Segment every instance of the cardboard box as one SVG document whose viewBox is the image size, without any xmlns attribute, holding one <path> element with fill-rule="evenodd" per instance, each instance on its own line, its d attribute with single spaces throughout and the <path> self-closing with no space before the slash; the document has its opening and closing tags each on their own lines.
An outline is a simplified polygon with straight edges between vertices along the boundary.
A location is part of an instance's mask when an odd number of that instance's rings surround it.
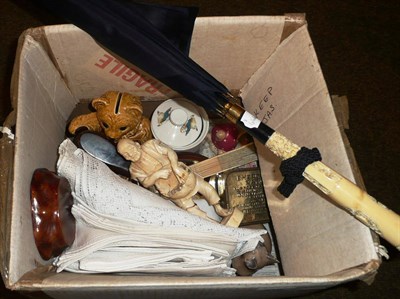
<svg viewBox="0 0 400 299">
<path fill-rule="evenodd" d="M 217 298 L 289 297 L 308 293 L 357 279 L 371 282 L 380 264 L 376 238 L 367 228 L 341 209 L 332 204 L 310 184 L 304 183 L 297 188 L 290 198 L 282 199 L 275 190 L 281 179 L 278 174 L 279 161 L 262 146 L 257 144 L 264 185 L 281 255 L 281 261 L 285 275 L 280 277 L 238 277 L 226 278 L 204 277 L 175 277 L 122 275 L 82 275 L 65 272 L 55 274 L 48 262 L 41 260 L 34 244 L 30 212 L 29 187 L 33 170 L 40 167 L 55 169 L 58 146 L 64 138 L 66 122 L 79 100 L 95 97 L 110 89 L 134 92 L 150 98 L 173 97 L 174 92 L 138 69 L 124 65 L 81 30 L 71 25 L 59 25 L 29 29 L 21 36 L 13 75 L 12 90 L 13 111 L 3 126 L 14 129 L 14 135 L 3 134 L 1 141 L 1 269 L 4 282 L 8 288 L 23 291 L 42 291 L 55 298 L 69 298 L 78 294 L 80 298 L 167 297 L 171 296 Z M 300 145 L 319 148 L 326 163 L 353 181 L 356 171 L 346 151 L 348 143 L 344 141 L 305 21 L 301 16 L 241 16 L 237 17 L 209 17 L 197 19 L 193 36 L 190 56 L 230 89 L 241 91 L 246 109 Z"/>
</svg>

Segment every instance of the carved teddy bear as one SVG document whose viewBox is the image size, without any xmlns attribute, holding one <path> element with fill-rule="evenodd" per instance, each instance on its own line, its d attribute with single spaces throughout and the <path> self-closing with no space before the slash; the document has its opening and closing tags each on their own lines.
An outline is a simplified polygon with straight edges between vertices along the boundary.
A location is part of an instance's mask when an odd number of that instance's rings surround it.
<svg viewBox="0 0 400 299">
<path fill-rule="evenodd" d="M 150 123 L 149 119 L 143 116 L 143 107 L 140 98 L 129 93 L 114 91 L 108 91 L 100 97 L 92 100 L 91 104 L 96 111 L 91 113 L 78 116 L 73 119 L 70 123 L 68 129 L 71 134 L 75 134 L 78 129 L 84 128 L 94 132 L 103 132 L 108 138 L 113 139 L 116 143 L 119 139 L 128 138 L 138 142 L 143 143 L 152 138 Z"/>
</svg>

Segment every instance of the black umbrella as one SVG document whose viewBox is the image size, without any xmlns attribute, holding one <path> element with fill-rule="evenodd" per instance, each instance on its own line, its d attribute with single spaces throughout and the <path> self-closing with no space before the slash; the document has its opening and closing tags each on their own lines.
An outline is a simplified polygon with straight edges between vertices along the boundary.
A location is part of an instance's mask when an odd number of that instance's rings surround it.
<svg viewBox="0 0 400 299">
<path fill-rule="evenodd" d="M 400 250 L 400 217 L 392 211 L 382 206 L 364 191 L 319 161 L 320 157 L 318 151 L 299 147 L 257 119 L 238 104 L 237 99 L 231 95 L 228 89 L 187 56 L 187 52 L 181 51 L 179 34 L 181 30 L 186 33 L 186 38 L 190 36 L 192 27 L 172 26 L 166 30 L 166 24 L 157 21 L 162 19 L 171 25 L 182 17 L 187 20 L 191 16 L 190 9 L 164 6 L 148 6 L 144 9 L 142 4 L 132 2 L 112 0 L 69 0 L 63 1 L 39 0 L 43 5 L 85 31 L 101 44 L 124 59 L 145 71 L 184 96 L 209 110 L 214 110 L 220 115 L 235 123 L 265 145 L 284 160 L 281 165 L 281 170 L 285 178 L 279 189 L 285 196 L 289 195 L 297 184 L 305 177 L 341 206 L 352 213 L 355 217 L 386 239 Z"/>
</svg>

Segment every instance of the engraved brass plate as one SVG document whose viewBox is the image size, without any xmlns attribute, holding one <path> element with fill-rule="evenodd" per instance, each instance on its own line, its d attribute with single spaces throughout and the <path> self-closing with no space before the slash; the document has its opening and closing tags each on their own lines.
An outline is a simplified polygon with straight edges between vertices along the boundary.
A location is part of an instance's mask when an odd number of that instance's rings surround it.
<svg viewBox="0 0 400 299">
<path fill-rule="evenodd" d="M 269 210 L 268 209 L 261 174 L 259 168 L 252 168 L 250 169 L 237 170 L 229 172 L 224 176 L 225 184 L 224 200 L 227 207 L 229 208 L 238 207 L 244 214 L 244 218 L 241 225 L 246 225 L 258 223 L 263 223 L 270 222 Z"/>
</svg>

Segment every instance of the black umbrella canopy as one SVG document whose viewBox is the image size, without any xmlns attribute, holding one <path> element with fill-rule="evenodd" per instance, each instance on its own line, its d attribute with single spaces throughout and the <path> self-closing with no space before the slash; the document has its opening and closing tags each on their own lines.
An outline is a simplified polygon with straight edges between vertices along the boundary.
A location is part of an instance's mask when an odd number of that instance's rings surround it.
<svg viewBox="0 0 400 299">
<path fill-rule="evenodd" d="M 197 12 L 196 8 L 175 7 L 136 3 L 130 1 L 104 0 L 100 1 L 92 0 L 68 0 L 62 1 L 38 0 L 44 7 L 85 31 L 99 43 L 124 59 L 150 74 L 174 90 L 191 100 L 208 109 L 220 110 L 224 103 L 221 95 L 228 93 L 228 89 L 187 56 L 194 22 Z"/>
<path fill-rule="evenodd" d="M 131 18 L 135 18 L 135 14 L 139 13 L 167 38 L 171 42 L 185 54 L 189 56 L 190 45 L 194 24 L 196 18 L 198 13 L 198 7 L 184 7 L 170 6 L 155 4 L 131 2 L 127 4 L 128 21 L 130 18 L 129 13 L 133 13 Z"/>
</svg>

